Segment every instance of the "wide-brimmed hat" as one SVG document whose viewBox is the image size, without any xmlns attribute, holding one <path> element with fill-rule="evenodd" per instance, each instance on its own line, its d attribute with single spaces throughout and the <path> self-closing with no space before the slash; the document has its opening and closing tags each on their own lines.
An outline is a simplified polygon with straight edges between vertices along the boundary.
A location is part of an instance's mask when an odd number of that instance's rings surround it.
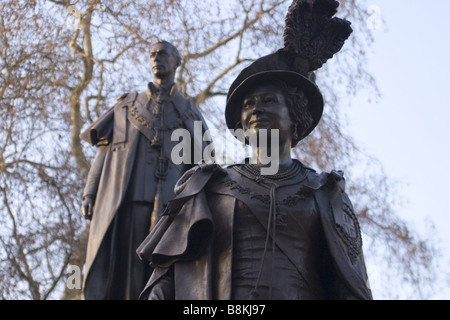
<svg viewBox="0 0 450 320">
<path fill-rule="evenodd" d="M 289 63 L 286 54 L 282 49 L 277 52 L 261 58 L 257 60 L 245 69 L 243 69 L 231 86 L 228 92 L 225 113 L 226 122 L 229 129 L 235 129 L 242 128 L 241 119 L 241 115 L 242 103 L 245 95 L 252 89 L 263 83 L 278 81 L 282 81 L 290 86 L 298 88 L 303 91 L 308 100 L 307 108 L 309 109 L 313 120 L 309 128 L 303 132 L 301 126 L 297 126 L 298 130 L 298 140 L 297 142 L 309 135 L 318 124 L 322 116 L 324 104 L 323 96 L 312 78 L 313 73 L 308 73 L 306 76 L 294 71 L 289 67 Z"/>
</svg>

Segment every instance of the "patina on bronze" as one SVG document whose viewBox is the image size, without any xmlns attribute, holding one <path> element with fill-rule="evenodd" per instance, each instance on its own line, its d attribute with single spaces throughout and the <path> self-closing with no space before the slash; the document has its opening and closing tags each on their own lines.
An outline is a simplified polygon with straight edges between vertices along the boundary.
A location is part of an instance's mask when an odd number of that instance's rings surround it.
<svg viewBox="0 0 450 320">
<path fill-rule="evenodd" d="M 288 13 L 284 48 L 271 55 L 261 58 L 242 71 L 230 88 L 225 113 L 228 127 L 254 131 L 258 133 L 263 129 L 279 129 L 279 155 L 280 169 L 276 175 L 261 175 L 262 164 L 237 164 L 225 168 L 215 165 L 202 165 L 188 171 L 177 184 L 177 197 L 170 202 L 162 218 L 137 251 L 142 258 L 151 262 L 155 269 L 140 299 L 275 299 L 279 300 L 326 299 L 372 299 L 363 256 L 360 229 L 352 204 L 345 191 L 343 172 L 335 171 L 319 173 L 291 157 L 291 148 L 310 133 L 319 122 L 323 108 L 323 100 L 319 90 L 312 80 L 312 72 L 338 51 L 352 31 L 347 21 L 334 18 L 338 4 L 334 1 L 311 1 L 294 1 Z M 301 46 L 315 48 L 315 52 L 290 45 L 296 39 L 302 39 Z M 252 146 L 258 149 L 271 148 L 270 144 Z"/>
<path fill-rule="evenodd" d="M 193 162 L 176 165 L 171 160 L 171 150 L 177 142 L 171 141 L 171 132 L 179 128 L 187 129 L 193 136 L 194 130 L 194 121 L 203 121 L 203 131 L 208 129 L 200 112 L 192 100 L 187 99 L 178 91 L 173 79 L 181 58 L 177 49 L 171 44 L 165 41 L 158 41 L 152 45 L 150 57 L 154 80 L 148 84 L 148 92 L 125 94 L 119 98 L 117 104 L 87 129 L 80 137 L 99 148 L 89 173 L 84 191 L 82 209 L 86 218 L 91 219 L 89 239 L 87 251 L 84 293 L 86 299 L 137 299 L 152 270 L 147 263 L 142 261 L 136 255 L 135 250 L 148 234 L 151 226 L 162 213 L 168 201 L 175 196 L 174 189 L 175 184 L 185 171 L 193 166 Z M 193 149 L 196 142 L 192 141 Z"/>
</svg>

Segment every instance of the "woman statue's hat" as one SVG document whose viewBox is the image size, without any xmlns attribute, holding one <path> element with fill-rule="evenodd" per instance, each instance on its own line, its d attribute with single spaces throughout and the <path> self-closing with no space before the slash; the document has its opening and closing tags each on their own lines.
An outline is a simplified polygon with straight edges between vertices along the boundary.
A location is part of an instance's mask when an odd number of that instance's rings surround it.
<svg viewBox="0 0 450 320">
<path fill-rule="evenodd" d="M 299 132 L 303 129 L 298 126 L 298 136 L 300 140 L 310 134 L 320 121 L 323 111 L 324 103 L 322 95 L 319 89 L 314 82 L 314 74 L 310 72 L 305 76 L 288 68 L 285 51 L 282 49 L 277 52 L 261 58 L 257 60 L 245 69 L 243 69 L 231 86 L 228 93 L 227 98 L 225 113 L 226 122 L 229 129 L 235 129 L 242 128 L 240 122 L 242 103 L 245 95 L 253 88 L 259 84 L 274 81 L 283 81 L 289 86 L 298 88 L 302 90 L 306 96 L 308 100 L 307 106 L 313 119 L 311 126 L 304 132 Z"/>
<path fill-rule="evenodd" d="M 348 20 L 335 17 L 339 3 L 333 0 L 294 0 L 289 8 L 285 21 L 284 38 L 284 47 L 273 53 L 258 59 L 241 71 L 230 87 L 227 96 L 225 116 L 228 129 L 236 129 L 241 128 L 240 120 L 242 104 L 244 96 L 250 90 L 263 82 L 278 81 L 284 81 L 287 85 L 302 89 L 308 100 L 307 106 L 313 119 L 311 126 L 304 132 L 297 132 L 300 140 L 309 135 L 318 124 L 322 116 L 324 105 L 323 97 L 319 89 L 316 85 L 314 71 L 318 69 L 329 59 L 342 48 L 343 44 L 353 31 Z"/>
</svg>

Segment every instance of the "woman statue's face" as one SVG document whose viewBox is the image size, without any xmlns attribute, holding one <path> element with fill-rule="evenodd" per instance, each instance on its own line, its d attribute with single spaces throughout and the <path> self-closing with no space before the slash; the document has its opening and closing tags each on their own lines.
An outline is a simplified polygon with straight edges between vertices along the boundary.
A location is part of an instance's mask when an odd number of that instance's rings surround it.
<svg viewBox="0 0 450 320">
<path fill-rule="evenodd" d="M 268 134 L 273 129 L 278 129 L 279 131 L 280 144 L 291 143 L 292 139 L 292 128 L 293 124 L 291 120 L 288 106 L 287 106 L 283 91 L 274 85 L 268 84 L 262 84 L 252 90 L 244 97 L 241 112 L 241 119 L 242 127 L 245 131 L 249 130 L 254 131 L 258 135 L 260 129 L 266 129 Z"/>
</svg>

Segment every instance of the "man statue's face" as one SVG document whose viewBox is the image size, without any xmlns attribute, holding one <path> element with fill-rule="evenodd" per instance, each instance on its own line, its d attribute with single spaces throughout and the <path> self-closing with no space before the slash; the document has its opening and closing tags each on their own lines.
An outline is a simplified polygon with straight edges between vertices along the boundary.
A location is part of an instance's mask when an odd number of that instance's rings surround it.
<svg viewBox="0 0 450 320">
<path fill-rule="evenodd" d="M 292 141 L 292 127 L 293 125 L 290 116 L 289 109 L 286 104 L 284 94 L 281 89 L 273 85 L 267 84 L 263 84 L 255 88 L 245 95 L 242 105 L 241 114 L 241 119 L 243 130 L 253 130 L 257 132 L 261 129 L 267 129 L 269 133 L 271 129 L 278 129 L 280 136 L 280 142 Z"/>
<path fill-rule="evenodd" d="M 177 61 L 175 56 L 172 51 L 172 48 L 166 44 L 160 43 L 153 46 L 150 53 L 152 70 L 156 78 L 162 79 L 166 79 L 174 76 L 177 65 Z"/>
</svg>

